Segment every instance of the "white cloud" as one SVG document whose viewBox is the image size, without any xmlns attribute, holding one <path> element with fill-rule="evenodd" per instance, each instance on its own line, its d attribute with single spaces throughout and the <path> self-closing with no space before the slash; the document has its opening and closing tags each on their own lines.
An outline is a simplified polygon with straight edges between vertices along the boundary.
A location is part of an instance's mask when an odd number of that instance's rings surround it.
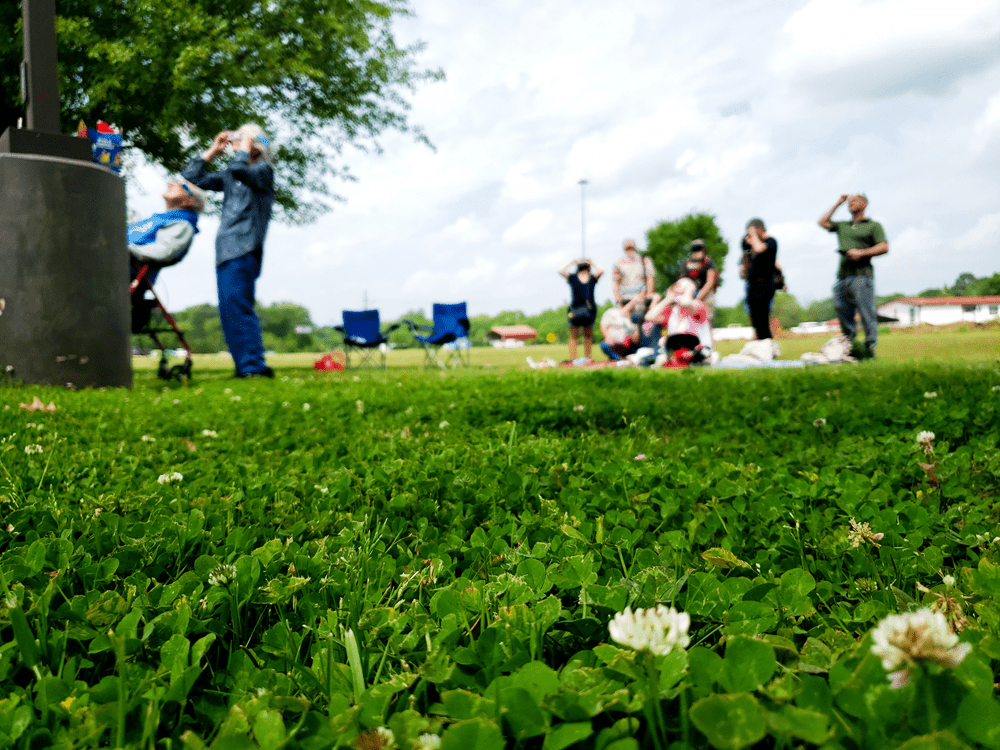
<svg viewBox="0 0 1000 750">
<path fill-rule="evenodd" d="M 487 239 L 489 235 L 488 229 L 477 218 L 465 216 L 458 219 L 454 222 L 443 229 L 441 233 L 447 240 L 463 244 L 472 244 L 481 242 Z"/>
<path fill-rule="evenodd" d="M 976 121 L 973 130 L 974 134 L 973 145 L 974 150 L 980 153 L 986 152 L 991 150 L 1000 151 L 1000 92 L 990 97 L 982 114 Z"/>
<path fill-rule="evenodd" d="M 777 75 L 809 91 L 817 99 L 878 98 L 916 91 L 940 95 L 961 78 L 1000 62 L 1000 3 L 996 0 L 956 0 L 948 4 L 935 0 L 812 0 L 787 19 L 770 67 Z"/>
<path fill-rule="evenodd" d="M 503 233 L 503 242 L 509 244 L 523 243 L 537 238 L 550 226 L 553 218 L 553 212 L 548 209 L 532 209 L 526 213 Z"/>
</svg>

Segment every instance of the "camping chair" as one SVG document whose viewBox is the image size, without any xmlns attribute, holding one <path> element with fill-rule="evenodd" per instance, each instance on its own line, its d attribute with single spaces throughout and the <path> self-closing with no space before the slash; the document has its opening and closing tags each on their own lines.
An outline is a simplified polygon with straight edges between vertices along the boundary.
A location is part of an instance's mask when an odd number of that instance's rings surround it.
<svg viewBox="0 0 1000 750">
<path fill-rule="evenodd" d="M 447 366 L 438 354 L 439 350 L 447 351 L 448 364 L 456 366 L 469 364 L 469 346 L 468 337 L 470 325 L 467 315 L 467 307 L 465 302 L 453 304 L 433 304 L 433 326 L 417 324 L 409 320 L 404 321 L 410 328 L 414 338 L 424 347 L 425 355 L 423 366 L 436 365 L 443 369 Z M 429 330 L 428 335 L 418 335 L 417 329 Z"/>
<path fill-rule="evenodd" d="M 343 326 L 333 326 L 341 335 L 347 370 L 352 368 L 351 359 L 352 352 L 361 358 L 355 368 L 359 369 L 367 365 L 376 367 L 375 353 L 379 352 L 381 368 L 386 369 L 385 347 L 381 346 L 388 343 L 386 336 L 402 324 L 397 323 L 392 325 L 383 333 L 380 328 L 379 312 L 374 309 L 364 311 L 343 311 Z"/>
</svg>

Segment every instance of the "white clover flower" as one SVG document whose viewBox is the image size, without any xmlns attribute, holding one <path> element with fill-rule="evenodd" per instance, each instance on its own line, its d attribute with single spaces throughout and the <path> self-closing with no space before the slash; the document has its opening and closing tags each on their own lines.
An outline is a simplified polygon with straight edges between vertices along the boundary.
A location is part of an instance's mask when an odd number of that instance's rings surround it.
<svg viewBox="0 0 1000 750">
<path fill-rule="evenodd" d="M 24 451 L 27 455 L 36 454 L 40 454 L 44 452 L 43 446 L 39 444 L 34 444 L 25 446 Z"/>
<path fill-rule="evenodd" d="M 585 409 L 584 405 L 575 405 L 572 409 L 577 412 L 581 412 Z"/>
<path fill-rule="evenodd" d="M 308 403 L 303 403 L 302 408 L 303 411 L 308 411 L 311 409 L 311 405 Z"/>
<path fill-rule="evenodd" d="M 217 432 L 213 430 L 203 429 L 201 433 L 203 437 L 217 438 Z"/>
<path fill-rule="evenodd" d="M 223 564 L 218 566 L 209 573 L 208 580 L 209 584 L 213 586 L 225 586 L 236 578 L 236 569 L 234 565 L 228 564 Z"/>
<path fill-rule="evenodd" d="M 180 400 L 181 399 L 173 399 L 172 403 L 173 405 L 177 405 L 181 403 Z"/>
<path fill-rule="evenodd" d="M 327 494 L 329 491 L 328 487 L 323 486 L 319 485 L 314 485 L 314 489 L 318 490 L 321 494 Z"/>
<path fill-rule="evenodd" d="M 440 429 L 444 429 L 448 427 L 449 423 L 447 421 L 443 421 L 439 423 L 439 427 Z"/>
<path fill-rule="evenodd" d="M 452 402 L 452 403 L 449 404 L 449 408 L 452 409 L 454 409 L 456 405 L 456 404 Z"/>
<path fill-rule="evenodd" d="M 405 415 L 409 415 L 412 414 L 413 408 L 412 406 L 411 406 L 407 408 L 404 413 Z"/>
<path fill-rule="evenodd" d="M 924 393 L 925 400 L 926 399 L 932 399 L 937 397 L 938 396 L 937 392 L 936 392 L 929 391 Z"/>
<path fill-rule="evenodd" d="M 608 627 L 612 639 L 619 644 L 640 651 L 645 650 L 657 655 L 665 655 L 676 649 L 685 649 L 690 641 L 687 633 L 690 623 L 690 615 L 661 605 L 655 608 L 631 610 L 628 606 L 623 612 L 616 614 Z"/>
<path fill-rule="evenodd" d="M 183 480 L 183 475 L 178 472 L 171 472 L 173 473 L 160 475 L 157 480 L 160 485 L 177 483 Z"/>
<path fill-rule="evenodd" d="M 283 401 L 282 403 L 282 407 L 286 408 L 290 406 L 290 402 L 286 401 Z"/>
<path fill-rule="evenodd" d="M 239 395 L 234 395 L 229 398 L 233 402 L 238 402 L 242 400 L 241 396 Z"/>
<path fill-rule="evenodd" d="M 360 377 L 356 375 L 352 377 L 353 382 L 358 382 L 360 381 Z"/>
<path fill-rule="evenodd" d="M 225 388 L 223 392 L 227 395 L 232 393 L 232 389 L 227 387 L 228 388 Z"/>
<path fill-rule="evenodd" d="M 971 643 L 959 643 L 959 637 L 952 631 L 943 613 L 935 612 L 928 608 L 923 608 L 915 612 L 889 616 L 882 620 L 872 633 L 873 643 L 871 652 L 881 660 L 884 669 L 890 673 L 889 677 L 893 687 L 901 687 L 909 681 L 911 667 L 919 660 L 932 661 L 946 667 L 956 667 L 972 649 Z"/>
<path fill-rule="evenodd" d="M 381 726 L 375 729 L 375 733 L 382 741 L 382 750 L 391 750 L 396 747 L 396 743 L 394 734 L 391 729 Z"/>
<path fill-rule="evenodd" d="M 991 392 L 1000 392 L 1000 385 L 995 385 L 991 388 Z"/>
<path fill-rule="evenodd" d="M 428 733 L 424 733 L 417 738 L 416 745 L 417 750 L 439 750 L 441 746 L 441 740 L 439 736 Z"/>
<path fill-rule="evenodd" d="M 814 427 L 820 428 L 826 425 L 827 421 L 825 418 L 817 418 L 813 423 Z"/>
<path fill-rule="evenodd" d="M 646 458 L 646 454 L 642 453 L 637 455 L 634 458 L 635 461 L 640 461 L 645 459 Z"/>
<path fill-rule="evenodd" d="M 850 520 L 851 531 L 847 534 L 852 547 L 857 548 L 863 544 L 868 543 L 875 547 L 881 547 L 878 543 L 884 538 L 884 533 L 875 533 L 867 522 L 858 524 L 853 517 Z"/>
<path fill-rule="evenodd" d="M 918 433 L 916 437 L 916 442 L 921 445 L 925 446 L 930 444 L 935 438 L 935 433 L 930 431 L 925 430 Z"/>
<path fill-rule="evenodd" d="M 364 405 L 363 401 L 359 400 L 356 400 L 355 404 L 357 412 L 357 413 L 362 414 L 364 413 Z"/>
<path fill-rule="evenodd" d="M 156 437 L 149 435 L 145 435 L 141 436 L 141 441 L 144 442 L 151 443 L 156 441 Z"/>
<path fill-rule="evenodd" d="M 943 575 L 942 580 L 943 584 L 947 587 L 953 587 L 955 584 L 955 580 L 954 576 L 950 575 Z"/>
</svg>

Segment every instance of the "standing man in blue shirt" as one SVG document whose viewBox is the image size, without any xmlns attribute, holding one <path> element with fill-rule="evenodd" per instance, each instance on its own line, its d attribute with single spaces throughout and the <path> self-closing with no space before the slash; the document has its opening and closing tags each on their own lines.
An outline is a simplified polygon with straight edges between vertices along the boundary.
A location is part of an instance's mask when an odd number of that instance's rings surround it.
<svg viewBox="0 0 1000 750">
<path fill-rule="evenodd" d="M 866 356 L 874 359 L 877 340 L 877 313 L 871 258 L 888 253 L 889 247 L 882 225 L 864 215 L 869 201 L 863 193 L 841 195 L 837 201 L 818 221 L 819 226 L 838 236 L 840 259 L 837 279 L 833 292 L 833 303 L 836 310 L 843 335 L 852 343 L 857 331 L 855 313 L 859 313 L 866 340 Z M 831 221 L 832 216 L 838 207 L 846 201 L 851 215 L 851 221 Z"/>
<path fill-rule="evenodd" d="M 184 178 L 203 189 L 223 192 L 222 212 L 216 240 L 216 266 L 220 319 L 226 342 L 234 361 L 236 378 L 275 377 L 272 369 L 266 365 L 260 322 L 255 312 L 255 283 L 260 274 L 264 242 L 275 197 L 273 158 L 269 140 L 259 126 L 248 123 L 235 132 L 224 131 L 218 134 L 209 148 L 198 158 L 192 159 L 183 172 Z M 211 172 L 207 168 L 230 144 L 233 149 L 232 159 L 225 169 Z"/>
</svg>

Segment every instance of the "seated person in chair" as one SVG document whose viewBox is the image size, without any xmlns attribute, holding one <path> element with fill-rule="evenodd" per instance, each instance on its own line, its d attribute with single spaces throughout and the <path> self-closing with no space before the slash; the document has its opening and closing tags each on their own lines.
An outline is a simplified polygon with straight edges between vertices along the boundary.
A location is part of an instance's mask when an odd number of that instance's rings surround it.
<svg viewBox="0 0 1000 750">
<path fill-rule="evenodd" d="M 170 181 L 164 191 L 165 211 L 129 226 L 127 239 L 130 256 L 131 278 L 135 278 L 141 266 L 147 264 L 151 266 L 146 278 L 152 285 L 161 268 L 179 262 L 186 254 L 196 233 L 198 214 L 205 209 L 205 194 L 201 189 L 185 181 L 180 182 Z"/>
<path fill-rule="evenodd" d="M 633 313 L 638 309 L 644 308 L 646 301 L 646 294 L 644 290 L 620 307 L 612 307 L 605 311 L 601 319 L 600 328 L 603 340 L 599 346 L 610 361 L 619 361 L 640 348 L 643 330 L 632 321 Z M 658 299 L 658 294 L 653 296 Z"/>
</svg>

